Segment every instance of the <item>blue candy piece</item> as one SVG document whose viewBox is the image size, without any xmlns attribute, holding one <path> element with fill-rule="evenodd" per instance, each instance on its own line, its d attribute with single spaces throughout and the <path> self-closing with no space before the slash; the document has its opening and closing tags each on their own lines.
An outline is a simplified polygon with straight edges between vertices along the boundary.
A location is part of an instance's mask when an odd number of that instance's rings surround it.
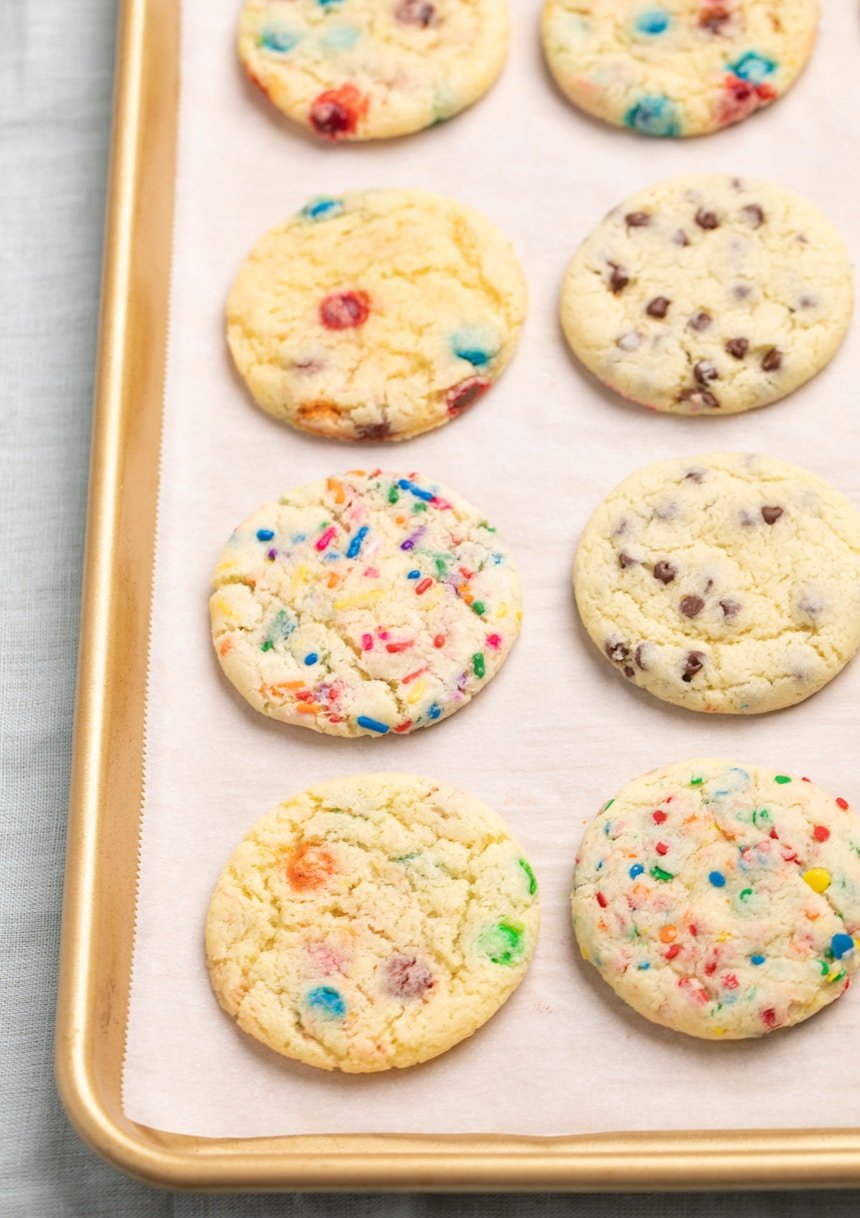
<svg viewBox="0 0 860 1218">
<path fill-rule="evenodd" d="M 359 555 L 364 539 L 369 531 L 369 526 L 361 526 L 357 531 L 351 540 L 346 555 L 348 559 L 354 559 Z"/>
<path fill-rule="evenodd" d="M 709 873 L 709 880 L 712 885 L 717 888 L 725 887 L 726 881 L 725 877 L 720 871 L 714 870 Z"/>
<path fill-rule="evenodd" d="M 854 951 L 855 946 L 853 938 L 848 934 L 840 932 L 834 935 L 831 940 L 831 949 L 835 958 L 840 959 L 847 954 Z"/>
<path fill-rule="evenodd" d="M 259 34 L 258 44 L 266 50 L 279 54 L 287 54 L 300 40 L 298 35 L 292 33 L 281 27 L 267 27 Z"/>
<path fill-rule="evenodd" d="M 638 970 L 647 971 L 650 967 L 650 962 L 644 962 L 637 965 Z"/>
<path fill-rule="evenodd" d="M 644 134 L 657 137 L 675 137 L 681 135 L 681 126 L 677 108 L 669 98 L 662 96 L 644 97 L 626 112 L 623 119 L 624 124 Z"/>
<path fill-rule="evenodd" d="M 319 658 L 317 653 L 311 652 L 306 655 L 304 660 L 305 666 L 312 666 L 317 663 Z"/>
<path fill-rule="evenodd" d="M 315 221 L 334 217 L 344 211 L 344 203 L 341 199 L 326 197 L 319 197 L 311 200 L 299 213 L 303 218 Z"/>
<path fill-rule="evenodd" d="M 274 538 L 275 534 L 273 530 L 265 528 L 262 528 L 257 531 L 256 536 L 259 541 L 264 542 L 270 541 Z"/>
<path fill-rule="evenodd" d="M 421 574 L 420 570 L 411 570 L 406 577 L 410 580 L 414 580 L 419 579 Z"/>
<path fill-rule="evenodd" d="M 357 716 L 357 722 L 358 726 L 377 733 L 381 735 L 387 734 L 390 730 L 389 726 L 379 721 L 367 716 Z"/>
<path fill-rule="evenodd" d="M 429 718 L 434 721 L 440 717 L 442 713 L 441 707 L 433 703 L 429 709 L 428 714 Z"/>
<path fill-rule="evenodd" d="M 347 1009 L 346 1003 L 337 989 L 329 986 L 321 986 L 313 989 L 308 993 L 306 999 L 307 1005 L 325 1019 L 337 1019 L 345 1016 Z"/>
<path fill-rule="evenodd" d="M 752 965 L 758 966 L 762 965 L 765 961 L 765 956 L 759 954 L 755 954 L 750 957 Z"/>
<path fill-rule="evenodd" d="M 635 879 L 644 872 L 644 866 L 638 863 L 634 863 L 629 870 L 629 875 L 631 879 Z"/>
<path fill-rule="evenodd" d="M 664 34 L 671 24 L 671 15 L 664 10 L 653 10 L 641 14 L 636 21 L 636 30 L 640 33 L 652 36 Z"/>
<path fill-rule="evenodd" d="M 736 77 L 758 86 L 763 83 L 767 77 L 775 71 L 777 66 L 776 62 L 754 51 L 749 51 L 727 67 Z"/>
</svg>

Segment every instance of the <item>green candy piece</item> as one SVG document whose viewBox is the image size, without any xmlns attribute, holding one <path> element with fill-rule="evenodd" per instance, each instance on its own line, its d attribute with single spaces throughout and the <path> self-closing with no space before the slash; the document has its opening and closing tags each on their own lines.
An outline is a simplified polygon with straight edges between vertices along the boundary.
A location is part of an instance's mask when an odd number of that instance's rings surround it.
<svg viewBox="0 0 860 1218">
<path fill-rule="evenodd" d="M 523 936 L 524 928 L 520 925 L 503 922 L 487 928 L 482 933 L 478 942 L 480 950 L 495 964 L 505 966 L 512 966 L 521 960 L 524 952 Z"/>
<path fill-rule="evenodd" d="M 528 887 L 529 895 L 534 895 L 537 891 L 537 881 L 533 870 L 527 860 L 522 858 L 518 860 L 519 865 L 524 871 L 528 879 Z"/>
<path fill-rule="evenodd" d="M 652 878 L 662 881 L 668 881 L 674 878 L 674 874 L 664 870 L 658 866 L 654 866 L 649 873 Z"/>
<path fill-rule="evenodd" d="M 792 779 L 788 776 L 782 775 L 776 775 L 774 781 L 778 784 L 782 785 L 786 784 L 791 783 Z"/>
</svg>

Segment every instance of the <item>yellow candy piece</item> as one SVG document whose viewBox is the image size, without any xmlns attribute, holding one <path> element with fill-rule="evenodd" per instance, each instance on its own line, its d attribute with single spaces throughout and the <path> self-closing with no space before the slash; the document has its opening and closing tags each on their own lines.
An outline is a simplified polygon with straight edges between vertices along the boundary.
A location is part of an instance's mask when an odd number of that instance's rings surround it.
<svg viewBox="0 0 860 1218">
<path fill-rule="evenodd" d="M 831 883 L 831 875 L 825 868 L 812 868 L 803 873 L 802 879 L 817 893 L 822 894 L 828 889 Z"/>
</svg>

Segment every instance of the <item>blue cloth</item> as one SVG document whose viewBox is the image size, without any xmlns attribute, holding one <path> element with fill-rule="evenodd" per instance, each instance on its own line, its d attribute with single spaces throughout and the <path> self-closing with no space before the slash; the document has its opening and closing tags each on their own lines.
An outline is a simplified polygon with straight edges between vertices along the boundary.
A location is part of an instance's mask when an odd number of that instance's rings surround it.
<svg viewBox="0 0 860 1218">
<path fill-rule="evenodd" d="M 705 1214 L 718 1218 L 800 1218 L 826 1211 L 833 1218 L 857 1214 L 860 1193 L 824 1195 L 592 1197 L 213 1197 L 159 1193 L 129 1180 L 103 1163 L 79 1141 L 62 1114 L 53 1083 L 53 1027 L 91 403 L 112 77 L 116 0 L 0 0 L 0 239 L 2 243 L 0 389 L 0 511 L 3 543 L 0 552 L 3 654 L 0 670 L 0 770 L 3 839 L 0 856 L 0 1214 L 4 1218 L 134 1218 L 153 1215 L 192 1218 L 203 1215 L 371 1218 L 433 1215 L 612 1218 L 629 1215 L 674 1218 Z"/>
</svg>

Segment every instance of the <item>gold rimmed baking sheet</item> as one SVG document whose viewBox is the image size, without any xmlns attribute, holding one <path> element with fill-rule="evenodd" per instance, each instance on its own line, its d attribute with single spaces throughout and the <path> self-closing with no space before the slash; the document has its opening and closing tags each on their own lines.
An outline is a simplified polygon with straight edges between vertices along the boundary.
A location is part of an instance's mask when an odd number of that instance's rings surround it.
<svg viewBox="0 0 860 1218">
<path fill-rule="evenodd" d="M 602 396 L 567 363 L 555 324 L 555 288 L 567 255 L 601 213 L 645 181 L 672 173 L 730 168 L 805 189 L 827 208 L 854 248 L 860 234 L 844 181 L 851 133 L 830 94 L 827 55 L 845 68 L 849 33 L 856 34 L 847 14 L 827 14 L 820 59 L 796 93 L 738 131 L 689 144 L 646 144 L 600 128 L 569 111 L 543 76 L 535 38 L 535 13 L 514 10 L 517 43 L 499 90 L 449 127 L 383 149 L 317 149 L 273 119 L 237 75 L 226 33 L 235 15 L 232 0 L 200 19 L 201 4 L 187 0 L 181 12 L 191 33 L 183 49 L 179 6 L 170 0 L 125 0 L 118 58 L 116 115 L 94 439 L 58 1031 L 58 1082 L 71 1119 L 94 1147 L 125 1170 L 161 1185 L 236 1189 L 655 1189 L 856 1184 L 860 1180 L 860 1132 L 850 1118 L 850 1097 L 834 1086 L 829 1121 L 820 1106 L 811 1124 L 802 1079 L 790 1101 L 775 1095 L 772 1120 L 745 1121 L 746 1104 L 731 1119 L 724 1090 L 671 1122 L 635 1128 L 658 1058 L 676 1042 L 655 1036 L 609 1001 L 574 961 L 561 896 L 584 819 L 620 781 L 660 761 L 709 752 L 783 765 L 800 758 L 824 785 L 851 792 L 851 759 L 843 757 L 859 676 L 849 672 L 811 703 L 752 724 L 691 718 L 638 699 L 604 672 L 574 627 L 567 571 L 583 509 L 635 465 L 679 451 L 760 447 L 830 475 L 850 495 L 853 444 L 851 346 L 825 375 L 790 402 L 749 419 L 706 422 L 651 419 Z M 405 1111 L 332 1132 L 304 1120 L 296 1096 L 324 1094 L 304 1076 L 266 1058 L 251 1063 L 289 1082 L 284 1136 L 199 1135 L 221 1119 L 215 1098 L 185 1092 L 172 1124 L 129 1119 L 152 1103 L 140 1083 L 139 1063 L 151 1052 L 153 1002 L 145 997 L 164 958 L 165 939 L 155 904 L 147 899 L 158 850 L 170 847 L 165 830 L 165 782 L 174 790 L 176 823 L 192 816 L 195 792 L 192 780 L 183 788 L 164 753 L 163 730 L 183 722 L 181 703 L 171 703 L 166 586 L 185 527 L 180 471 L 214 479 L 205 522 L 195 519 L 207 563 L 237 519 L 271 490 L 358 462 L 354 451 L 313 443 L 259 418 L 231 379 L 219 336 L 225 278 L 192 274 L 203 231 L 226 268 L 267 227 L 310 195 L 374 183 L 435 186 L 482 207 L 513 235 L 532 281 L 532 309 L 525 343 L 513 368 L 491 398 L 440 434 L 397 449 L 362 450 L 361 460 L 434 473 L 489 509 L 521 556 L 526 577 L 526 628 L 509 668 L 472 708 L 410 742 L 381 749 L 280 732 L 252 719 L 221 686 L 213 669 L 214 710 L 267 774 L 246 784 L 240 781 L 249 753 L 235 749 L 231 820 L 215 832 L 232 841 L 272 803 L 305 781 L 360 769 L 418 769 L 459 781 L 493 803 L 543 859 L 546 973 L 536 970 L 510 1008 L 450 1059 L 487 1080 L 513 1075 L 520 1097 L 527 1091 L 515 1061 L 522 1056 L 519 1021 L 535 1023 L 543 1049 L 518 1120 L 516 1097 L 504 1096 L 505 1128 L 475 1131 L 475 1119 L 441 1105 L 435 1121 L 406 1117 L 411 1074 L 387 1080 Z M 856 1028 L 851 995 L 824 1017 L 784 1039 L 786 1061 L 799 1054 L 810 1069 L 837 1017 L 846 1039 Z M 194 361 L 211 361 L 218 384 L 210 425 L 215 438 L 196 454 L 189 442 L 200 405 L 190 399 Z M 566 1137 L 560 1089 L 603 1055 L 605 1087 L 594 1077 L 571 1109 Z M 602 1035 L 571 1039 L 564 999 L 585 1002 Z M 196 571 L 179 597 L 194 604 L 195 644 L 205 646 L 205 586 Z M 241 107 L 249 141 L 234 142 L 218 125 L 225 92 Z M 708 1046 L 706 1077 L 758 1069 L 753 1056 L 722 1060 Z M 213 192 L 207 175 L 220 157 L 226 189 Z M 180 173 L 176 176 L 180 65 L 183 79 Z M 528 152 L 542 121 L 556 144 Z M 688 1046 L 677 1051 L 682 1070 L 702 1070 Z M 138 1011 L 128 1035 L 133 958 Z M 210 995 L 201 990 L 201 1027 L 214 1014 Z M 617 1118 L 596 1093 L 617 1090 Z M 159 564 L 155 569 L 156 508 L 160 491 Z M 244 171 L 249 188 L 228 187 Z M 785 158 L 787 141 L 797 139 L 796 156 Z"/>
</svg>

